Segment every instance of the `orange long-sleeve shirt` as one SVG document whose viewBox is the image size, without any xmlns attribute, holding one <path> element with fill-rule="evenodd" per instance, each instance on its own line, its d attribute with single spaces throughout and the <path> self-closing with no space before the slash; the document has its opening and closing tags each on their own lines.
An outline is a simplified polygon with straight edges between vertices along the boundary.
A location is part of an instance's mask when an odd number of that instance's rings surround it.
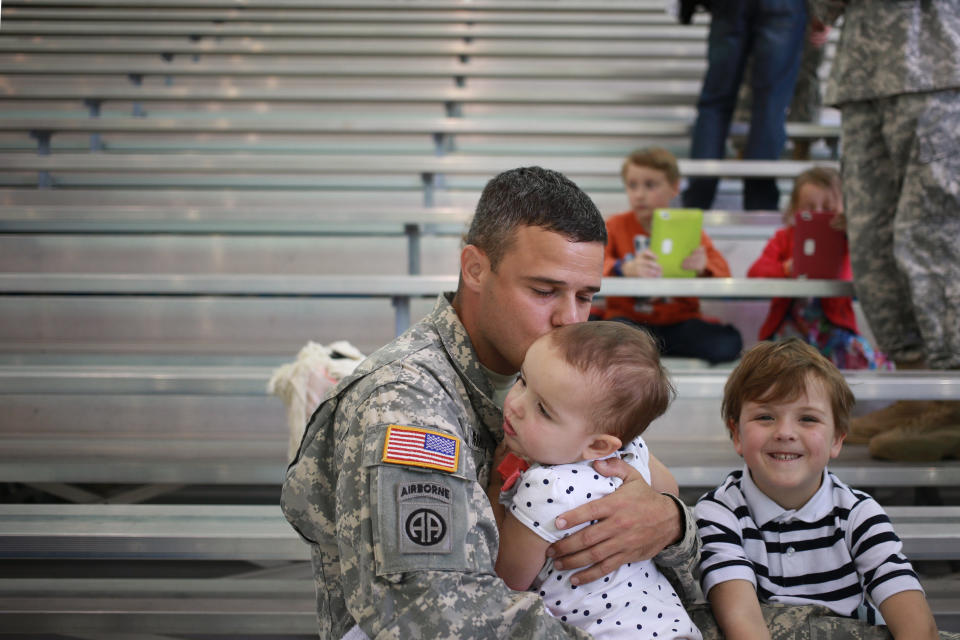
<svg viewBox="0 0 960 640">
<path fill-rule="evenodd" d="M 678 323 L 691 318 L 700 317 L 699 299 L 693 297 L 646 298 L 610 297 L 606 299 L 604 318 L 626 317 L 640 323 L 654 325 L 665 325 Z M 606 222 L 608 238 L 605 250 L 604 277 L 617 276 L 616 263 L 635 251 L 634 238 L 639 235 L 650 237 L 648 231 L 643 228 L 632 211 L 628 211 L 609 217 Z M 708 236 L 701 231 L 701 245 L 705 248 L 707 255 L 706 277 L 730 277 L 729 266 L 722 254 L 716 249 Z"/>
</svg>

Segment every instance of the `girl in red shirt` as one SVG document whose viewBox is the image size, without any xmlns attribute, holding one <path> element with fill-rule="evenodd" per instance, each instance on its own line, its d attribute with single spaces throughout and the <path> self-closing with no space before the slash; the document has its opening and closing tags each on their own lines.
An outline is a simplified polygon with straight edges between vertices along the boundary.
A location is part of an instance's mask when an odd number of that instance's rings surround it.
<svg viewBox="0 0 960 640">
<path fill-rule="evenodd" d="M 800 338 L 817 348 L 840 369 L 891 369 L 890 364 L 882 353 L 873 349 L 869 342 L 859 334 L 851 299 L 847 297 L 827 298 L 776 298 L 771 301 L 770 310 L 758 336 L 760 340 L 777 340 L 792 336 Z M 767 244 L 762 254 L 747 271 L 748 277 L 788 278 L 793 276 L 794 229 L 793 222 L 797 211 L 835 211 L 834 226 L 841 229 L 845 224 L 839 175 L 833 168 L 815 167 L 800 174 L 795 180 L 788 209 L 784 214 L 785 227 L 779 229 Z M 848 251 L 845 244 L 841 278 L 849 281 L 852 277 Z"/>
</svg>

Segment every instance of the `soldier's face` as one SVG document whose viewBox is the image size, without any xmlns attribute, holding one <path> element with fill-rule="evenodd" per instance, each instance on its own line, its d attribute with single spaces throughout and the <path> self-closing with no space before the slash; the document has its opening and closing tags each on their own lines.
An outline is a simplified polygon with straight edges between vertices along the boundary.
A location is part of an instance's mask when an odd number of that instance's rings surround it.
<svg viewBox="0 0 960 640">
<path fill-rule="evenodd" d="M 843 436 L 837 436 L 830 399 L 823 384 L 816 380 L 808 380 L 804 394 L 792 401 L 744 402 L 737 425 L 730 426 L 735 448 L 750 469 L 752 479 L 761 491 L 784 508 L 795 509 L 803 505 L 815 494 L 821 483 L 823 470 L 831 458 L 835 458 L 840 452 Z"/>
<path fill-rule="evenodd" d="M 517 230 L 514 242 L 502 258 L 496 270 L 489 269 L 484 273 L 480 287 L 480 317 L 476 319 L 479 332 L 471 336 L 484 365 L 498 373 L 511 374 L 519 370 L 525 353 L 533 342 L 553 328 L 587 320 L 593 297 L 600 287 L 603 262 L 603 244 L 596 242 L 571 242 L 561 235 L 538 227 L 523 226 Z"/>
<path fill-rule="evenodd" d="M 547 336 L 536 341 L 527 352 L 518 380 L 510 391 L 504 403 L 504 428 L 505 442 L 511 451 L 532 461 L 547 464 L 564 464 L 592 458 L 589 454 L 591 444 L 598 434 L 592 433 L 590 415 L 596 395 L 593 382 L 563 360 Z"/>
</svg>

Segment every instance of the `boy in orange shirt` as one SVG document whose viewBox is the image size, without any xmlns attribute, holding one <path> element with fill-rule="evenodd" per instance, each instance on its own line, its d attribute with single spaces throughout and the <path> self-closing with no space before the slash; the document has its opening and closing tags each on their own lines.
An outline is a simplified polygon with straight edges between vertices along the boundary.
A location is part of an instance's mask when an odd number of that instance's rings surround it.
<svg viewBox="0 0 960 640">
<path fill-rule="evenodd" d="M 676 159 L 669 151 L 656 147 L 636 150 L 624 161 L 621 172 L 631 210 L 608 218 L 606 222 L 608 240 L 605 251 L 604 276 L 656 278 L 663 276 L 655 254 L 648 248 L 653 210 L 667 207 L 679 192 L 680 175 Z M 736 360 L 742 348 L 742 337 L 734 326 L 704 319 L 700 312 L 699 299 L 691 297 L 665 297 L 643 298 L 607 297 L 604 318 L 644 327 L 659 341 L 663 355 L 700 358 L 715 363 Z M 682 263 L 683 268 L 695 271 L 698 277 L 730 277 L 730 267 L 707 235 L 701 231 L 701 244 Z"/>
</svg>

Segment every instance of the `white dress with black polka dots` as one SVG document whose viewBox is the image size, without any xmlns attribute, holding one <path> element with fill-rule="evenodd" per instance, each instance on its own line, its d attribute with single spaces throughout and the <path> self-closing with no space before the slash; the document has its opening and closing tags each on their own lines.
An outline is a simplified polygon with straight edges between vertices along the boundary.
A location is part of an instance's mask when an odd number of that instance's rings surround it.
<svg viewBox="0 0 960 640">
<path fill-rule="evenodd" d="M 553 615 L 589 632 L 597 639 L 628 638 L 684 639 L 701 640 L 701 634 L 688 616 L 673 588 L 652 561 L 628 564 L 591 583 L 573 587 L 568 578 L 578 570 L 555 571 L 549 558 L 531 589 L 538 592 Z M 608 478 L 596 473 L 589 462 L 549 466 L 533 465 L 501 499 L 511 514 L 544 539 L 554 542 L 575 532 L 587 524 L 561 531 L 554 526 L 555 517 L 571 509 L 612 492 L 623 483 L 618 477 Z M 638 437 L 615 454 L 639 470 L 646 480 L 650 481 L 649 452 L 642 438 Z"/>
</svg>

